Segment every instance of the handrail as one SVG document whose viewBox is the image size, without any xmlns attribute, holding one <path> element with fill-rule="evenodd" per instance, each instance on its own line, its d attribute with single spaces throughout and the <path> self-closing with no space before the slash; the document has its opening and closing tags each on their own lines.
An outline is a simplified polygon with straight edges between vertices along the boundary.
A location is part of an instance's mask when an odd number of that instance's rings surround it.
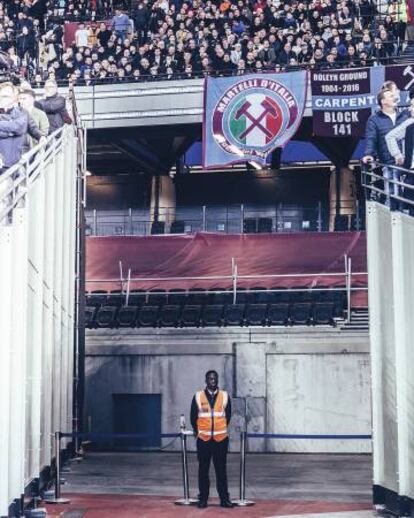
<svg viewBox="0 0 414 518">
<path fill-rule="evenodd" d="M 370 68 L 374 66 L 374 62 L 382 66 L 386 66 L 404 64 L 404 56 L 397 53 L 391 56 L 383 57 L 378 57 L 372 56 L 364 60 L 358 59 L 352 62 L 336 62 L 333 67 L 327 65 L 326 61 L 319 64 L 303 63 L 280 65 L 275 62 L 271 68 L 255 68 L 251 67 L 243 69 L 236 69 L 232 70 L 224 69 L 212 69 L 197 71 L 192 71 L 189 73 L 182 71 L 178 72 L 176 71 L 171 74 L 161 73 L 156 75 L 146 74 L 139 75 L 137 80 L 134 75 L 128 75 L 120 79 L 116 77 L 92 78 L 91 77 L 87 85 L 82 77 L 78 82 L 68 79 L 62 79 L 57 81 L 58 86 L 68 86 L 71 88 L 79 86 L 88 86 L 113 85 L 136 83 L 137 84 L 157 81 L 161 82 L 168 81 L 193 79 L 203 79 L 207 77 L 232 77 L 258 73 L 262 74 L 284 72 L 291 72 L 301 70 L 319 70 L 323 71 L 353 68 L 356 66 L 359 68 Z M 36 83 L 32 82 L 32 86 L 37 87 L 42 87 Z M 386 40 L 385 44 L 394 42 Z M 401 44 L 408 42 L 404 40 Z"/>
<path fill-rule="evenodd" d="M 58 129 L 53 133 L 43 142 L 39 143 L 21 157 L 19 161 L 0 175 L 0 222 L 3 221 L 26 195 L 30 188 L 30 186 L 36 179 L 40 173 L 39 166 L 41 162 L 45 165 L 54 160 L 56 152 L 60 150 L 69 133 L 69 129 L 65 130 L 65 126 Z"/>
<path fill-rule="evenodd" d="M 414 211 L 414 170 L 408 169 L 398 165 L 386 164 L 378 161 L 374 161 L 367 164 L 363 163 L 361 167 L 362 177 L 362 184 L 366 191 L 366 199 L 375 199 L 379 202 L 391 206 L 391 199 L 394 203 L 392 208 L 401 211 Z M 397 172 L 394 178 L 391 174 L 384 178 L 384 168 Z M 407 183 L 407 177 L 412 178 L 412 183 Z M 410 192 L 411 199 L 404 196 Z M 382 197 L 379 200 L 378 194 Z M 377 172 L 380 168 L 380 173 Z"/>
<path fill-rule="evenodd" d="M 230 280 L 234 279 L 232 275 L 224 275 L 220 276 L 212 276 L 196 277 L 198 276 L 166 277 L 130 278 L 130 283 L 137 282 L 162 282 L 169 281 L 173 282 L 186 281 L 193 281 Z M 238 280 L 273 278 L 286 278 L 319 277 L 327 277 L 338 276 L 342 277 L 346 276 L 346 272 L 334 272 L 330 273 L 321 273 L 271 274 L 241 275 L 237 276 Z M 87 279 L 85 283 L 119 283 L 119 278 L 117 279 Z M 352 272 L 352 276 L 367 276 L 369 272 Z"/>
</svg>

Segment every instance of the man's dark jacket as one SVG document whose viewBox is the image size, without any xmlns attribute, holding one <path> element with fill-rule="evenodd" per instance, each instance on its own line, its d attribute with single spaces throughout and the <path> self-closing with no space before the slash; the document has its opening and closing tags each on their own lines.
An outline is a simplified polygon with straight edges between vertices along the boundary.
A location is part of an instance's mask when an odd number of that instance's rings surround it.
<svg viewBox="0 0 414 518">
<path fill-rule="evenodd" d="M 405 121 L 409 116 L 408 110 L 404 110 L 403 112 L 397 113 L 396 121 L 394 125 L 390 117 L 381 110 L 377 110 L 377 112 L 370 116 L 367 123 L 365 138 L 365 156 L 369 155 L 377 158 L 380 162 L 391 165 L 395 163 L 393 158 L 388 149 L 385 138 L 386 134 L 396 126 Z"/>
<path fill-rule="evenodd" d="M 9 168 L 19 161 L 21 157 L 26 134 L 28 130 L 28 114 L 22 109 L 18 107 L 14 107 L 8 111 L 0 111 L 0 154 L 4 167 Z"/>
<path fill-rule="evenodd" d="M 45 112 L 48 118 L 50 126 L 49 133 L 52 133 L 63 126 L 68 119 L 69 116 L 66 109 L 66 103 L 65 98 L 57 94 L 43 99 L 39 101 L 35 104 Z"/>
</svg>

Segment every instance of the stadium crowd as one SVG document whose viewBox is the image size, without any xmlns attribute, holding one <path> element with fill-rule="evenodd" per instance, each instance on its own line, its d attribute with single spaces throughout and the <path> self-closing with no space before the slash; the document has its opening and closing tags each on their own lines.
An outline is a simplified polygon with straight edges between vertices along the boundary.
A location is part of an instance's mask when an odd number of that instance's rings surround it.
<svg viewBox="0 0 414 518">
<path fill-rule="evenodd" d="M 53 78 L 60 82 L 70 81 L 76 84 L 89 84 L 93 82 L 134 81 L 168 78 L 202 77 L 208 74 L 230 75 L 262 70 L 275 71 L 303 66 L 327 68 L 365 66 L 391 62 L 405 45 L 407 22 L 407 7 L 404 0 L 389 2 L 379 13 L 376 2 L 369 0 L 133 0 L 131 6 L 105 0 L 12 0 L 0 2 L 0 50 L 4 52 L 3 59 L 4 68 L 9 64 L 17 75 L 22 75 L 39 87 L 47 78 Z M 79 24 L 72 42 L 65 46 L 64 22 L 75 22 Z"/>
<path fill-rule="evenodd" d="M 72 123 L 71 117 L 66 108 L 66 99 L 59 94 L 56 82 L 49 78 L 44 84 L 44 98 L 37 100 L 35 93 L 28 82 L 24 81 L 19 88 L 10 81 L 0 82 L 0 174 L 18 162 L 23 154 L 67 123 Z"/>
</svg>

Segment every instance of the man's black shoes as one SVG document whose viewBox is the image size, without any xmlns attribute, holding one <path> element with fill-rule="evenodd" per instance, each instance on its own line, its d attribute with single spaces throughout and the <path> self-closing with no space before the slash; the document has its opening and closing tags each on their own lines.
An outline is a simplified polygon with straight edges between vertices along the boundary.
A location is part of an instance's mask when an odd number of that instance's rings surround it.
<svg viewBox="0 0 414 518">
<path fill-rule="evenodd" d="M 228 499 L 224 500 L 223 499 L 220 503 L 220 506 L 224 508 L 232 508 L 234 507 L 232 502 Z"/>
<path fill-rule="evenodd" d="M 203 500 L 199 500 L 197 504 L 197 506 L 200 510 L 201 509 L 207 508 L 207 501 Z"/>
</svg>

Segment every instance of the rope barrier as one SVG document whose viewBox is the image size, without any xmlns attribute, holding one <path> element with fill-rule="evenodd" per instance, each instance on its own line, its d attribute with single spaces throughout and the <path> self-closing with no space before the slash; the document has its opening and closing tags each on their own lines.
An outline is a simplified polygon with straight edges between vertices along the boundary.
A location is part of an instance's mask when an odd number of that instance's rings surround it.
<svg viewBox="0 0 414 518">
<path fill-rule="evenodd" d="M 152 437 L 156 436 L 146 433 L 119 433 L 97 432 L 73 432 L 71 433 L 62 433 L 59 435 L 63 438 L 72 438 L 77 437 L 83 439 L 139 439 Z M 156 437 L 165 438 L 176 438 L 180 436 L 180 433 L 166 433 L 164 434 L 157 434 Z"/>
<path fill-rule="evenodd" d="M 370 435 L 332 435 L 292 434 L 280 434 L 258 433 L 247 433 L 247 438 L 258 438 L 281 439 L 316 439 L 351 440 L 361 440 L 370 439 L 373 437 Z"/>
</svg>

